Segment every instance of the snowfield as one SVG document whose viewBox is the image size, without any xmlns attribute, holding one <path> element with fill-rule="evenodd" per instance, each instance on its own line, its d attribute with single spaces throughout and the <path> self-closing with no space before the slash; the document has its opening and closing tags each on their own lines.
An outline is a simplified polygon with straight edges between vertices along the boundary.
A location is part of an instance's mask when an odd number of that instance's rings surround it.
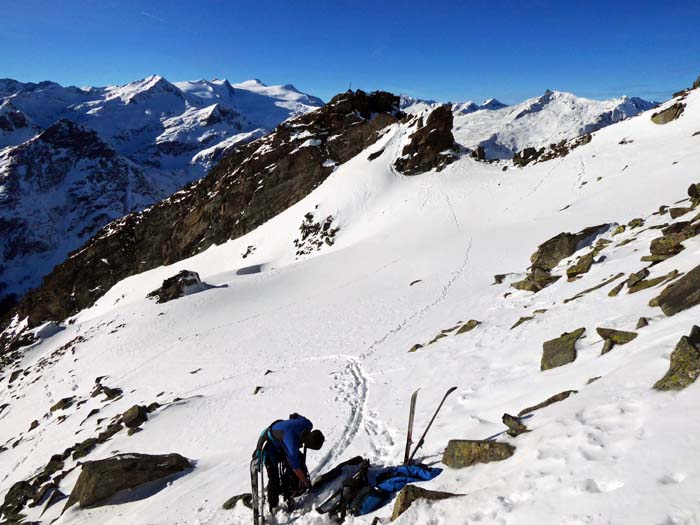
<svg viewBox="0 0 700 525">
<path fill-rule="evenodd" d="M 378 465 L 394 465 L 402 462 L 409 396 L 419 386 L 415 433 L 421 432 L 447 387 L 456 386 L 417 457 L 437 467 L 448 440 L 494 438 L 517 447 L 511 459 L 459 469 L 448 468 L 425 487 L 464 495 L 432 504 L 416 502 L 396 524 L 700 524 L 700 462 L 699 384 L 673 394 L 651 389 L 665 373 L 674 344 L 698 322 L 698 306 L 669 317 L 647 304 L 664 286 L 609 298 L 608 291 L 625 277 L 565 304 L 565 300 L 621 272 L 626 276 L 648 265 L 640 260 L 660 231 L 649 227 L 692 218 L 697 212 L 676 219 L 651 213 L 685 199 L 687 186 L 700 180 L 700 90 L 689 93 L 684 115 L 667 125 L 653 124 L 650 111 L 595 132 L 592 141 L 563 157 L 517 170 L 464 157 L 440 171 L 406 178 L 391 168 L 407 139 L 405 124 L 396 124 L 373 146 L 342 166 L 306 198 L 251 233 L 183 261 L 122 280 L 103 297 L 28 350 L 19 367 L 25 371 L 10 386 L 7 370 L 0 386 L 0 448 L 0 494 L 43 467 L 51 456 L 104 430 L 107 420 L 136 404 L 160 403 L 138 434 L 120 432 L 78 461 L 101 459 L 117 453 L 179 453 L 193 460 L 197 466 L 144 500 L 134 493 L 100 508 L 63 510 L 63 503 L 30 509 L 26 519 L 61 524 L 249 524 L 253 513 L 241 504 L 227 511 L 221 505 L 233 495 L 249 491 L 248 463 L 260 431 L 273 421 L 296 411 L 310 418 L 328 437 L 323 450 L 308 454 L 312 477 L 357 454 Z M 587 247 L 561 262 L 553 273 L 564 277 L 535 295 L 508 286 L 524 276 L 537 245 L 561 232 L 574 232 L 599 224 L 611 224 L 600 237 L 612 240 L 583 278 L 567 283 L 565 270 Z M 298 258 L 293 242 L 307 212 L 320 221 L 334 216 L 335 244 Z M 580 327 L 586 328 L 574 363 L 541 372 L 542 343 Z M 183 268 L 198 272 L 209 289 L 159 305 L 145 296 Z M 573 388 L 579 392 L 522 420 L 531 431 L 516 438 L 507 437 L 501 418 Z M 651 277 L 692 269 L 700 259 L 700 236 L 687 240 L 681 253 L 650 268 Z M 602 356 L 597 326 L 639 332 L 638 338 Z M 315 512 L 279 512 L 271 523 L 318 525 L 333 523 Z M 481 322 L 473 331 L 427 343 L 442 331 L 473 318 Z M 91 394 L 99 375 L 103 385 L 123 389 L 123 396 L 111 401 Z M 345 521 L 365 525 L 391 514 L 390 505 L 371 515 Z M 80 471 L 75 468 L 60 481 L 60 489 L 68 495 Z M 640 217 L 646 224 L 613 236 L 616 226 Z M 73 395 L 79 402 L 64 410 L 48 411 L 58 400 Z M 649 327 L 634 329 L 641 316 L 649 318 Z M 494 275 L 511 273 L 502 284 L 494 284 Z M 510 329 L 524 315 L 534 319 Z M 415 343 L 427 345 L 409 353 Z"/>
</svg>

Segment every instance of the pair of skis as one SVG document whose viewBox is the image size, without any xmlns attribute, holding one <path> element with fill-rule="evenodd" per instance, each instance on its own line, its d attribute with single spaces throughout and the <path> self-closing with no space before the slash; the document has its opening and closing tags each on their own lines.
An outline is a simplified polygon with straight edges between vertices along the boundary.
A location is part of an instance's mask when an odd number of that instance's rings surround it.
<svg viewBox="0 0 700 525">
<path fill-rule="evenodd" d="M 404 464 L 409 465 L 413 460 L 418 450 L 423 446 L 426 436 L 448 396 L 455 391 L 458 387 L 451 387 L 446 392 L 419 440 L 411 454 L 411 446 L 413 443 L 413 429 L 415 413 L 415 408 L 419 389 L 414 392 L 411 397 L 410 403 L 409 418 L 405 451 L 404 458 Z"/>
</svg>

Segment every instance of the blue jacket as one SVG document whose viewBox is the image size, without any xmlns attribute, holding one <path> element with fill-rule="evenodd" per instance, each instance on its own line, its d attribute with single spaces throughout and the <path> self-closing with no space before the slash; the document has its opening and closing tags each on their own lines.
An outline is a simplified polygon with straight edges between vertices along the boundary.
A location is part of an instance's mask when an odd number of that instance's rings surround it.
<svg viewBox="0 0 700 525">
<path fill-rule="evenodd" d="M 280 421 L 273 424 L 270 428 L 270 434 L 273 439 L 273 443 L 286 457 L 290 466 L 294 469 L 301 468 L 304 462 L 300 449 L 303 447 L 301 436 L 306 431 L 311 431 L 313 427 L 311 421 L 302 416 L 298 415 L 294 418 Z"/>
</svg>

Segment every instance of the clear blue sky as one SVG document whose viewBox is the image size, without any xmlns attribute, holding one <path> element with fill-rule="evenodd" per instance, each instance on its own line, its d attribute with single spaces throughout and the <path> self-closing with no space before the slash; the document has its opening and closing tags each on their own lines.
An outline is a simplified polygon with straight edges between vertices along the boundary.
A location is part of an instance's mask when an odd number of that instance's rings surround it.
<svg viewBox="0 0 700 525">
<path fill-rule="evenodd" d="M 50 80 L 79 86 L 124 83 L 157 72 L 172 81 L 214 77 L 240 81 L 256 77 L 268 84 L 293 83 L 300 89 L 327 99 L 346 88 L 381 89 L 440 100 L 482 100 L 493 96 L 511 104 L 549 89 L 570 91 L 592 98 L 606 98 L 625 94 L 660 99 L 689 84 L 700 74 L 700 1 L 527 1 L 499 2 L 426 0 L 422 1 L 308 0 L 145 1 L 125 0 L 2 0 L 0 76 L 26 81 Z"/>
</svg>

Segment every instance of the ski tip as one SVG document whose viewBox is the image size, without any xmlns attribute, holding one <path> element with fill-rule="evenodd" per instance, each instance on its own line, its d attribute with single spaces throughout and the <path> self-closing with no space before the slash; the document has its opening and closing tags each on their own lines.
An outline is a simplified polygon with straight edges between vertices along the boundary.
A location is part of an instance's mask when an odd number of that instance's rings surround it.
<svg viewBox="0 0 700 525">
<path fill-rule="evenodd" d="M 454 387 L 449 388 L 447 392 L 448 394 L 454 392 L 459 387 L 454 386 Z"/>
</svg>

